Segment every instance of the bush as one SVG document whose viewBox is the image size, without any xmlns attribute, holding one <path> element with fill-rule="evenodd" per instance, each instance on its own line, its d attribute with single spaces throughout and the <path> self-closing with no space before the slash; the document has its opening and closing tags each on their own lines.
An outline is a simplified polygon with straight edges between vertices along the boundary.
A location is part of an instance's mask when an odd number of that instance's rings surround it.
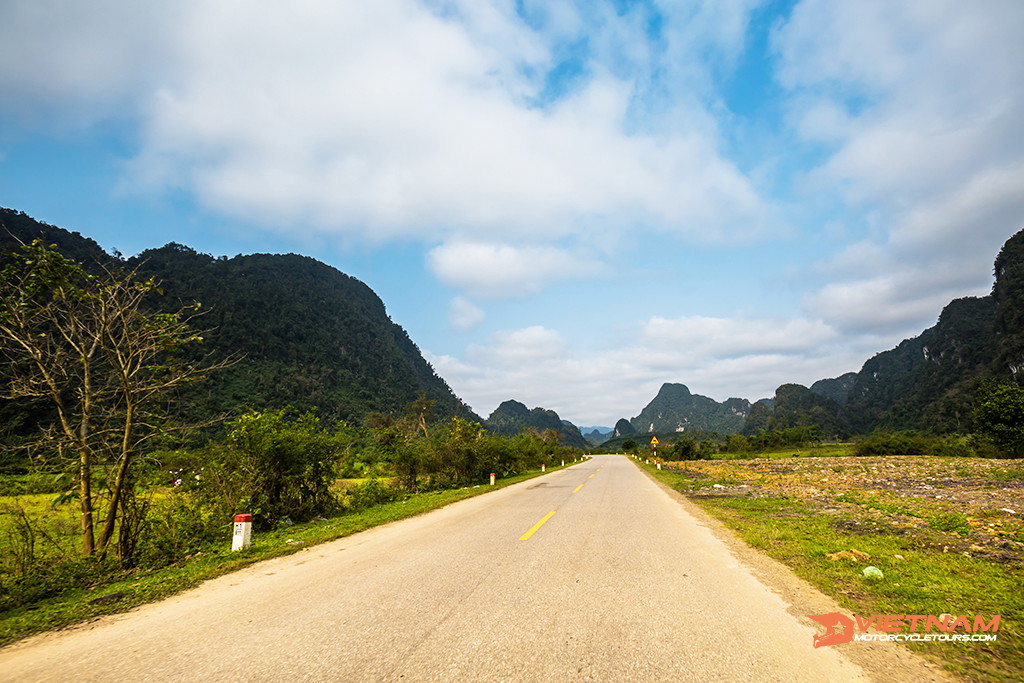
<svg viewBox="0 0 1024 683">
<path fill-rule="evenodd" d="M 933 454 L 935 439 L 922 436 L 914 432 L 879 432 L 856 442 L 854 452 L 856 456 L 912 455 L 928 455 Z"/>
<path fill-rule="evenodd" d="M 32 494 L 62 493 L 70 488 L 71 484 L 70 478 L 64 473 L 31 472 L 26 474 L 0 476 L 0 496 L 14 496 Z"/>
<path fill-rule="evenodd" d="M 715 444 L 710 439 L 700 443 L 690 437 L 679 441 L 672 445 L 667 451 L 666 457 L 680 461 L 687 461 L 707 459 L 711 459 L 717 451 Z"/>
<path fill-rule="evenodd" d="M 911 431 L 906 432 L 879 432 L 858 441 L 854 449 L 854 455 L 862 456 L 909 455 L 926 455 L 946 457 L 999 457 L 999 452 L 989 439 L 975 435 L 965 436 L 955 435 L 940 437 L 922 435 Z"/>
<path fill-rule="evenodd" d="M 232 517 L 198 493 L 179 490 L 175 490 L 154 504 L 149 511 L 146 522 L 146 533 L 142 535 L 140 545 L 140 560 L 148 566 L 154 567 L 174 563 L 215 543 L 226 544 L 231 537 Z"/>
<path fill-rule="evenodd" d="M 346 511 L 353 512 L 369 508 L 378 505 L 398 500 L 403 494 L 393 487 L 385 484 L 376 479 L 371 479 L 350 487 L 344 492 L 341 503 Z"/>
<path fill-rule="evenodd" d="M 0 612 L 12 609 L 64 593 L 71 587 L 87 586 L 115 575 L 119 570 L 116 558 L 108 556 L 107 558 L 90 557 L 54 562 L 37 566 L 30 575 L 14 577 L 7 575 L 0 575 Z"/>
<path fill-rule="evenodd" d="M 683 439 L 674 444 L 671 451 L 673 459 L 681 461 L 687 461 L 701 459 L 700 447 L 698 443 L 691 439 Z"/>
<path fill-rule="evenodd" d="M 272 528 L 277 521 L 285 517 L 303 520 L 331 512 L 338 504 L 330 488 L 334 474 L 334 466 L 343 448 L 351 440 L 343 426 L 336 434 L 330 434 L 321 429 L 318 418 L 309 412 L 293 420 L 287 419 L 284 409 L 270 413 L 251 413 L 229 423 L 228 446 L 223 451 L 226 460 L 222 465 L 222 470 L 242 492 L 248 509 L 233 511 L 253 513 L 255 527 L 263 529 Z"/>
<path fill-rule="evenodd" d="M 979 391 L 976 405 L 973 416 L 975 427 L 982 434 L 988 437 L 1001 449 L 1012 457 L 1024 457 L 1024 388 L 1012 383 L 1003 384 L 985 384 Z"/>
<path fill-rule="evenodd" d="M 735 434 L 726 436 L 725 446 L 726 450 L 733 453 L 756 453 L 783 448 L 804 448 L 811 445 L 821 443 L 824 432 L 821 426 L 817 425 L 794 427 L 766 431 L 762 429 L 753 434 L 746 436 Z"/>
</svg>

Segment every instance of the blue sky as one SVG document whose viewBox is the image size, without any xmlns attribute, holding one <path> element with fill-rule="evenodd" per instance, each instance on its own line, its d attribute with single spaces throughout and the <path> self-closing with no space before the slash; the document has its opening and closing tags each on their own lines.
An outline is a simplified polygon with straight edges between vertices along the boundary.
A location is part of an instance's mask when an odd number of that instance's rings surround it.
<svg viewBox="0 0 1024 683">
<path fill-rule="evenodd" d="M 934 324 L 943 305 L 955 297 L 988 293 L 993 259 L 1004 241 L 1024 226 L 1024 8 L 1020 0 L 797 1 L 313 0 L 298 2 L 9 0 L 0 10 L 0 204 L 89 236 L 128 255 L 175 240 L 207 253 L 296 252 L 313 256 L 367 282 L 455 391 L 484 417 L 506 398 L 552 409 L 580 425 L 608 425 L 639 413 L 663 382 L 680 382 L 713 399 L 769 397 L 781 382 L 811 382 L 858 369 L 869 357 Z"/>
</svg>

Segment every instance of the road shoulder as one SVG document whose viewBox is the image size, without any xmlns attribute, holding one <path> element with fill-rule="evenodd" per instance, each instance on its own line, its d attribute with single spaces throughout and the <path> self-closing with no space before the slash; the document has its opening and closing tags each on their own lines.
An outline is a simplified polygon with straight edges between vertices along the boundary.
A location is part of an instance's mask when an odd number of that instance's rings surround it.
<svg viewBox="0 0 1024 683">
<path fill-rule="evenodd" d="M 756 578 L 785 601 L 791 614 L 812 627 L 818 627 L 807 615 L 848 612 L 832 599 L 793 573 L 790 568 L 749 546 L 722 523 L 679 492 L 659 481 L 643 468 L 638 467 L 646 476 L 704 526 L 733 553 L 736 559 L 751 570 Z M 902 680 L 934 681 L 943 683 L 957 680 L 942 669 L 940 663 L 930 661 L 896 643 L 882 642 L 858 643 L 837 646 L 844 657 L 865 670 L 873 679 L 881 681 Z"/>
</svg>

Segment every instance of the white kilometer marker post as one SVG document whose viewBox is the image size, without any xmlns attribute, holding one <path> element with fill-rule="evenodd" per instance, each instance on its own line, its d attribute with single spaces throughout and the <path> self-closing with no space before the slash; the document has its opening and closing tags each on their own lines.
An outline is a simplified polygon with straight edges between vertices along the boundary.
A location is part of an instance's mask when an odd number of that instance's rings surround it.
<svg viewBox="0 0 1024 683">
<path fill-rule="evenodd" d="M 542 472 L 543 474 L 546 470 L 546 465 L 544 464 L 542 464 Z"/>
<path fill-rule="evenodd" d="M 234 520 L 234 529 L 232 547 L 232 552 L 250 547 L 251 543 L 251 532 L 252 514 L 237 514 Z"/>
<path fill-rule="evenodd" d="M 490 473 L 490 485 L 492 485 L 492 487 L 495 483 L 495 477 L 496 477 L 495 473 Z"/>
</svg>

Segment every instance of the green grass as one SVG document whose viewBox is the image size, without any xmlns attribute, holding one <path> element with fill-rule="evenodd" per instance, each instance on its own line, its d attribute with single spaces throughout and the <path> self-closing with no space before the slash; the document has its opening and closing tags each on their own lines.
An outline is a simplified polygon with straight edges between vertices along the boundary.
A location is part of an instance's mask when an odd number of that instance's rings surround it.
<svg viewBox="0 0 1024 683">
<path fill-rule="evenodd" d="M 541 475 L 539 471 L 497 480 L 493 487 L 486 485 L 416 494 L 402 500 L 316 522 L 307 523 L 253 535 L 252 547 L 232 553 L 230 531 L 225 536 L 223 548 L 213 551 L 202 551 L 183 559 L 176 565 L 148 571 L 124 572 L 117 579 L 97 584 L 82 583 L 81 578 L 69 576 L 68 586 L 73 586 L 59 595 L 0 613 L 0 646 L 37 633 L 59 628 L 108 614 L 126 611 L 134 607 L 161 599 L 194 587 L 204 581 L 236 570 L 260 561 L 291 554 L 305 548 L 351 535 L 371 528 L 431 511 L 458 501 L 496 490 Z M 17 496 L 36 511 L 46 511 L 53 495 Z M 106 596 L 115 596 L 107 601 L 98 603 L 91 602 Z M 81 569 L 87 577 L 88 569 L 78 565 L 68 570 Z M 562 468 L 556 466 L 547 469 L 549 473 Z"/>
<path fill-rule="evenodd" d="M 1019 561 L 998 562 L 969 556 L 949 548 L 971 532 L 969 516 L 937 507 L 929 512 L 925 501 L 891 505 L 877 495 L 845 494 L 841 510 L 826 511 L 815 499 L 794 495 L 730 492 L 708 497 L 708 481 L 735 486 L 744 478 L 716 476 L 695 480 L 689 475 L 643 466 L 653 476 L 684 493 L 756 549 L 786 564 L 798 575 L 838 601 L 851 614 L 1002 615 L 997 643 L 909 643 L 909 647 L 939 658 L 950 671 L 973 680 L 1000 681 L 1020 680 L 1024 670 L 1024 569 Z M 870 554 L 868 563 L 829 560 L 828 555 L 849 548 Z M 910 526 L 894 524 L 889 515 L 916 512 L 927 524 Z M 869 564 L 883 570 L 884 580 L 868 583 L 860 573 Z"/>
<path fill-rule="evenodd" d="M 912 517 L 921 517 L 922 513 L 913 507 L 909 502 L 902 500 L 889 500 L 877 494 L 866 494 L 862 492 L 853 491 L 835 496 L 837 501 L 861 506 L 869 510 L 876 510 L 892 514 L 900 514 Z"/>
</svg>

